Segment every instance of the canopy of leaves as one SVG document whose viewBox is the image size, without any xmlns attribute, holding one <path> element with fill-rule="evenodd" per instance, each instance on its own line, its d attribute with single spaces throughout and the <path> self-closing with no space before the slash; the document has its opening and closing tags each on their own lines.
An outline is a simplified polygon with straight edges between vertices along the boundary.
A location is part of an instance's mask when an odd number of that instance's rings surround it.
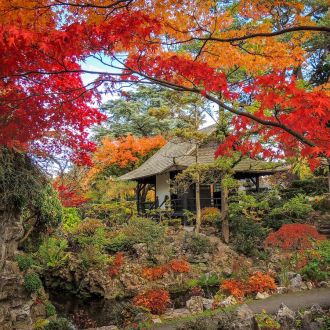
<svg viewBox="0 0 330 330">
<path fill-rule="evenodd" d="M 116 93 L 126 84 L 146 83 L 157 84 L 180 91 L 194 92 L 233 114 L 232 124 L 236 134 L 229 135 L 217 155 L 229 153 L 232 149 L 255 155 L 294 156 L 301 154 L 315 167 L 319 164 L 318 156 L 329 156 L 329 130 L 330 110 L 328 72 L 328 57 L 329 15 L 327 2 L 322 0 L 290 1 L 286 0 L 272 1 L 242 0 L 222 2 L 215 1 L 143 0 L 130 1 L 76 0 L 69 2 L 55 1 L 1 0 L 0 5 L 0 45 L 5 51 L 1 52 L 0 87 L 1 92 L 0 143 L 9 147 L 16 146 L 43 156 L 65 150 L 71 159 L 88 164 L 88 153 L 94 146 L 88 141 L 86 129 L 104 118 L 94 107 L 101 84 L 104 92 Z M 102 64 L 100 71 L 82 70 L 79 63 L 91 57 Z M 95 75 L 95 81 L 84 87 L 81 76 L 84 71 Z M 250 137 L 250 131 L 260 135 L 257 141 Z"/>
</svg>

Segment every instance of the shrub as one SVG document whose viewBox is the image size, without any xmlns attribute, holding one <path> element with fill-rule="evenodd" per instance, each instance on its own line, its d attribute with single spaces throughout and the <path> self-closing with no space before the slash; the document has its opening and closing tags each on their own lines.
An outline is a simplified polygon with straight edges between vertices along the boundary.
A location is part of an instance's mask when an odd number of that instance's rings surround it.
<svg viewBox="0 0 330 330">
<path fill-rule="evenodd" d="M 248 291 L 247 285 L 243 282 L 239 280 L 231 279 L 227 279 L 229 280 L 224 280 L 221 285 L 221 289 L 227 291 L 236 298 L 240 300 L 243 298 Z"/>
<path fill-rule="evenodd" d="M 219 282 L 219 278 L 217 274 L 215 273 L 211 273 L 213 274 L 205 274 L 201 275 L 197 282 L 197 286 L 198 285 L 205 288 L 217 286 Z"/>
<path fill-rule="evenodd" d="M 330 276 L 330 240 L 325 240 L 323 241 L 319 241 L 315 245 L 313 250 L 309 250 L 305 252 L 305 257 L 307 261 L 306 265 L 300 271 L 303 276 L 311 280 L 318 281 L 322 281 L 327 280 Z"/>
<path fill-rule="evenodd" d="M 115 256 L 111 266 L 109 267 L 108 272 L 111 277 L 114 277 L 118 275 L 121 268 L 124 262 L 124 254 L 121 252 L 117 252 Z"/>
<path fill-rule="evenodd" d="M 137 295 L 139 296 L 134 297 L 133 302 L 134 305 L 145 308 L 148 310 L 153 314 L 157 314 L 159 315 L 164 313 L 165 311 L 169 306 L 171 302 L 169 293 L 165 290 L 159 289 L 153 289 L 155 290 L 150 290 L 143 294 Z"/>
<path fill-rule="evenodd" d="M 141 218 L 135 217 L 130 220 L 127 225 L 123 228 L 123 232 L 129 240 L 130 244 L 132 245 L 136 243 L 145 243 L 150 246 L 160 241 L 164 236 L 164 232 L 165 228 L 161 225 L 150 219 L 145 218 Z"/>
<path fill-rule="evenodd" d="M 261 292 L 270 291 L 276 289 L 276 286 L 275 281 L 270 275 L 261 273 L 262 272 L 255 272 L 248 280 L 248 285 L 249 291 L 254 293 Z"/>
<path fill-rule="evenodd" d="M 77 208 L 72 208 L 63 208 L 63 223 L 62 221 L 63 228 L 65 231 L 70 232 L 76 229 L 79 224 L 81 223 L 81 219 L 79 216 Z"/>
<path fill-rule="evenodd" d="M 262 246 L 268 231 L 266 228 L 262 227 L 261 223 L 257 223 L 249 219 L 241 217 L 236 217 L 230 220 L 230 226 L 233 237 L 232 241 L 236 251 L 240 252 L 247 256 L 255 256 L 258 252 Z"/>
<path fill-rule="evenodd" d="M 169 262 L 169 268 L 176 272 L 181 273 L 186 273 L 190 271 L 190 265 L 187 261 L 181 260 L 173 260 Z"/>
<path fill-rule="evenodd" d="M 54 320 L 50 320 L 48 324 L 45 326 L 44 330 L 74 330 L 74 327 L 68 319 L 64 318 L 58 318 Z"/>
<path fill-rule="evenodd" d="M 24 276 L 24 288 L 30 293 L 34 293 L 39 291 L 39 290 L 42 286 L 42 282 L 38 274 L 35 273 L 31 273 Z"/>
<path fill-rule="evenodd" d="M 106 254 L 104 252 L 103 248 L 99 246 L 95 245 L 86 245 L 82 250 L 79 255 L 79 257 L 82 263 L 83 267 L 87 269 L 92 268 L 96 268 L 98 269 L 106 267 L 111 263 L 111 258 Z"/>
<path fill-rule="evenodd" d="M 291 251 L 298 250 L 303 250 L 312 247 L 312 240 L 323 240 L 326 238 L 324 236 L 319 234 L 316 229 L 312 226 L 307 224 L 287 224 L 282 226 L 279 230 L 268 235 L 264 243 L 265 248 L 279 248 L 283 250 L 287 250 Z"/>
<path fill-rule="evenodd" d="M 25 271 L 32 267 L 33 263 L 33 259 L 32 256 L 25 254 L 19 254 L 15 256 L 15 260 L 18 264 L 19 267 L 21 271 Z"/>
<path fill-rule="evenodd" d="M 264 274 L 260 272 L 257 272 L 249 277 L 247 281 L 232 279 L 225 280 L 221 285 L 221 289 L 227 291 L 236 298 L 240 300 L 246 296 L 247 294 L 261 292 L 267 292 L 276 289 L 276 285 L 274 279 L 270 276 L 268 274 Z"/>
<path fill-rule="evenodd" d="M 146 268 L 145 267 L 142 271 L 143 278 L 144 277 L 150 280 L 156 280 L 161 278 L 167 273 L 171 271 L 171 270 L 178 273 L 186 273 L 190 271 L 190 264 L 187 262 L 183 260 L 173 260 L 168 263 L 163 265 L 154 267 Z"/>
<path fill-rule="evenodd" d="M 277 219 L 301 219 L 306 217 L 308 213 L 310 213 L 313 209 L 310 202 L 308 201 L 307 197 L 303 194 L 298 194 L 286 202 L 280 207 L 275 208 L 269 213 L 270 218 Z"/>
<path fill-rule="evenodd" d="M 68 243 L 66 239 L 61 239 L 54 237 L 48 237 L 41 244 L 37 253 L 37 257 L 40 264 L 45 268 L 54 268 L 59 267 L 64 265 L 69 255 L 69 253 L 65 251 L 68 247 Z"/>
<path fill-rule="evenodd" d="M 145 268 L 142 271 L 142 276 L 150 280 L 156 280 L 161 278 L 168 272 L 168 268 L 167 265 L 163 265 L 161 266 Z"/>
<path fill-rule="evenodd" d="M 48 317 L 56 315 L 56 309 L 54 305 L 52 303 L 48 302 L 48 304 L 47 302 L 45 306 L 46 316 Z"/>
<path fill-rule="evenodd" d="M 128 202 L 114 202 L 112 203 L 94 204 L 86 205 L 83 210 L 85 217 L 99 219 L 103 222 L 110 226 L 112 225 L 116 225 L 125 223 L 131 217 L 134 212 L 135 207 Z"/>
<path fill-rule="evenodd" d="M 125 250 L 130 246 L 130 241 L 129 239 L 124 233 L 120 232 L 115 236 L 113 237 L 108 240 L 105 247 L 107 251 L 112 252 L 124 251 Z"/>
<path fill-rule="evenodd" d="M 261 312 L 263 313 L 256 314 L 255 317 L 256 322 L 259 330 L 272 330 L 281 329 L 281 325 L 271 316 L 269 315 L 264 311 Z"/>
<path fill-rule="evenodd" d="M 201 214 L 202 223 L 204 224 L 211 225 L 215 225 L 217 221 L 218 222 L 219 222 L 221 217 L 221 213 L 219 209 L 214 207 L 207 207 L 202 209 Z"/>
<path fill-rule="evenodd" d="M 104 228 L 105 226 L 100 220 L 96 219 L 86 219 L 78 225 L 75 230 L 74 233 L 80 235 L 91 236 L 95 234 L 96 230 L 100 228 Z"/>
<path fill-rule="evenodd" d="M 186 233 L 183 244 L 183 248 L 188 252 L 195 255 L 200 255 L 205 253 L 209 253 L 213 251 L 213 247 L 210 241 L 207 237 L 196 234 L 190 234 Z"/>
</svg>

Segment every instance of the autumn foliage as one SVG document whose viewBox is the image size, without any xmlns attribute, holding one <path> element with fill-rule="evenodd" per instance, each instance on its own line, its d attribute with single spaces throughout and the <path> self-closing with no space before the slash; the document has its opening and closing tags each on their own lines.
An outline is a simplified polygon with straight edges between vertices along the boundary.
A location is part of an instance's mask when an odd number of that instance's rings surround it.
<svg viewBox="0 0 330 330">
<path fill-rule="evenodd" d="M 179 260 L 175 259 L 166 264 L 160 266 L 145 268 L 142 271 L 142 275 L 146 278 L 150 280 L 156 280 L 161 278 L 166 274 L 172 271 L 178 273 L 188 273 L 190 270 L 190 265 L 187 261 L 183 260 Z"/>
<path fill-rule="evenodd" d="M 303 155 L 314 169 L 319 164 L 319 156 L 330 156 L 330 137 L 327 124 L 330 120 L 329 79 L 316 83 L 303 73 L 310 70 L 319 50 L 324 51 L 327 46 L 304 45 L 317 40 L 325 40 L 330 30 L 323 21 L 327 11 L 312 4 L 299 1 L 267 1 L 243 0 L 236 3 L 225 2 L 220 5 L 213 1 L 184 1 L 143 0 L 135 1 L 125 0 L 106 3 L 98 0 L 65 2 L 17 0 L 0 0 L 0 11 L 0 145 L 25 151 L 44 158 L 62 153 L 78 164 L 91 164 L 89 155 L 96 147 L 88 138 L 88 129 L 105 118 L 97 109 L 101 100 L 99 91 L 116 94 L 121 92 L 122 84 L 155 83 L 177 90 L 198 93 L 232 114 L 233 134 L 229 134 L 217 151 L 217 156 L 238 150 L 253 157 L 259 155 L 281 157 Z M 92 57 L 106 68 L 95 71 L 84 68 L 80 64 Z M 82 78 L 83 73 L 94 75 L 95 79 L 86 85 Z M 250 132 L 257 132 L 260 138 L 252 140 Z M 134 162 L 135 155 L 126 154 L 126 159 Z M 121 167 L 127 162 L 117 155 Z M 119 60 L 121 54 L 125 54 L 125 59 Z M 276 148 L 270 147 L 269 140 Z"/>
<path fill-rule="evenodd" d="M 162 136 L 142 137 L 137 137 L 130 135 L 116 139 L 112 139 L 107 137 L 103 139 L 101 144 L 97 149 L 93 155 L 93 161 L 94 163 L 87 176 L 91 178 L 98 173 L 103 171 L 107 167 L 114 165 L 120 168 L 130 168 L 136 164 L 145 157 L 156 151 L 163 146 L 166 142 Z"/>
<path fill-rule="evenodd" d="M 238 280 L 234 279 L 225 280 L 221 285 L 221 289 L 227 291 L 236 298 L 240 300 L 248 294 L 262 292 L 269 292 L 276 289 L 275 281 L 270 275 L 259 272 L 255 272 L 254 274 L 249 277 L 247 281 Z"/>
<path fill-rule="evenodd" d="M 115 256 L 112 265 L 108 268 L 108 272 L 111 277 L 114 277 L 118 275 L 124 262 L 124 253 L 121 252 L 117 252 Z"/>
<path fill-rule="evenodd" d="M 150 290 L 143 294 L 138 295 L 133 299 L 133 303 L 134 305 L 148 309 L 153 314 L 163 314 L 165 311 L 169 306 L 171 302 L 169 293 L 165 290 L 159 289 L 153 289 L 155 290 Z"/>
<path fill-rule="evenodd" d="M 61 183 L 55 181 L 53 184 L 54 188 L 58 191 L 59 197 L 63 206 L 66 207 L 76 207 L 80 206 L 88 201 L 88 199 L 83 196 L 82 192 L 77 189 L 74 185 Z"/>
<path fill-rule="evenodd" d="M 297 250 L 304 250 L 312 247 L 312 240 L 324 240 L 325 236 L 319 234 L 314 226 L 306 224 L 285 224 L 277 231 L 269 234 L 264 243 L 265 248 L 278 248 L 282 250 L 294 251 Z"/>
</svg>

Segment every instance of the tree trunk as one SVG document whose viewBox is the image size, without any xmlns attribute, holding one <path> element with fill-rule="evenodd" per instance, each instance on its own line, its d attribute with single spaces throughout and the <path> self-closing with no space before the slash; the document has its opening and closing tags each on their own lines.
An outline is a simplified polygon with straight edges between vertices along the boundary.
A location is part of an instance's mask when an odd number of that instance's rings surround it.
<svg viewBox="0 0 330 330">
<path fill-rule="evenodd" d="M 327 159 L 328 165 L 328 171 L 327 175 L 328 181 L 328 187 L 329 199 L 330 197 L 330 158 Z"/>
<path fill-rule="evenodd" d="M 201 211 L 200 194 L 200 184 L 198 181 L 196 184 L 196 191 L 195 195 L 196 201 L 196 220 L 195 233 L 199 233 L 201 225 Z"/>
<path fill-rule="evenodd" d="M 224 242 L 228 244 L 229 242 L 229 230 L 228 211 L 228 188 L 222 185 L 221 188 L 221 212 L 222 230 L 222 234 Z"/>
<path fill-rule="evenodd" d="M 195 185 L 196 189 L 195 193 L 196 205 L 196 220 L 195 233 L 197 233 L 197 235 L 200 231 L 201 223 L 201 211 L 200 192 L 200 176 L 198 172 L 198 176 L 197 181 Z M 198 164 L 199 156 L 199 146 L 197 142 L 196 144 L 196 159 L 195 157 L 196 164 Z"/>
<path fill-rule="evenodd" d="M 33 302 L 31 298 L 24 289 L 23 284 L 23 277 L 16 263 L 13 259 L 17 250 L 19 240 L 24 235 L 24 231 L 20 221 L 20 217 L 18 212 L 11 212 L 4 210 L 0 210 L 0 325 L 2 330 L 17 329 L 23 330 L 32 329 L 31 308 Z"/>
</svg>

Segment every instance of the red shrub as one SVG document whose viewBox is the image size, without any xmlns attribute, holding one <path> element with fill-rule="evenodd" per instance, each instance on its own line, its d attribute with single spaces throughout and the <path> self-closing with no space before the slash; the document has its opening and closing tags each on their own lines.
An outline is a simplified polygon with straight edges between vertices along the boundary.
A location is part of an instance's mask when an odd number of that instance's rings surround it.
<svg viewBox="0 0 330 330">
<path fill-rule="evenodd" d="M 161 278 L 167 273 L 171 270 L 175 272 L 182 273 L 186 273 L 190 271 L 190 264 L 187 262 L 183 260 L 173 260 L 168 263 L 167 264 L 155 267 L 145 268 L 142 271 L 142 276 L 150 280 L 156 280 Z"/>
<path fill-rule="evenodd" d="M 262 272 L 256 272 L 250 277 L 248 281 L 248 285 L 249 291 L 254 293 L 261 292 L 270 291 L 276 289 L 276 286 L 275 281 L 270 275 L 261 273 Z"/>
<path fill-rule="evenodd" d="M 222 282 L 221 288 L 226 291 L 227 291 L 236 298 L 240 300 L 241 299 L 245 296 L 248 290 L 246 284 L 239 280 L 229 279 Z"/>
<path fill-rule="evenodd" d="M 226 291 L 227 291 L 236 298 L 240 300 L 250 293 L 253 293 L 269 291 L 276 289 L 275 281 L 270 275 L 261 273 L 262 272 L 257 272 L 250 276 L 246 282 L 239 280 L 232 279 L 226 280 L 222 283 L 221 288 Z"/>
<path fill-rule="evenodd" d="M 157 314 L 159 315 L 164 313 L 167 307 L 169 307 L 169 306 L 171 302 L 169 293 L 165 290 L 159 289 L 154 289 L 156 290 L 151 290 L 143 294 L 141 294 L 137 296 L 133 299 L 133 303 L 134 305 L 148 309 L 153 314 Z"/>
<path fill-rule="evenodd" d="M 190 265 L 187 261 L 181 260 L 171 260 L 173 261 L 169 262 L 169 266 L 173 271 L 181 273 L 186 273 L 190 271 Z"/>
<path fill-rule="evenodd" d="M 117 252 L 113 261 L 113 264 L 109 267 L 108 272 L 111 277 L 114 277 L 118 275 L 120 271 L 122 264 L 123 266 L 124 258 L 124 253 L 120 252 Z"/>
<path fill-rule="evenodd" d="M 168 268 L 167 265 L 162 265 L 164 266 L 160 266 L 148 268 L 143 269 L 142 272 L 143 277 L 144 277 L 150 280 L 156 280 L 161 278 L 165 275 L 164 274 L 168 272 Z"/>
<path fill-rule="evenodd" d="M 273 247 L 274 248 L 279 248 L 283 250 L 304 250 L 312 246 L 311 240 L 324 240 L 325 236 L 319 234 L 313 226 L 305 224 L 285 224 L 277 231 L 269 234 L 264 243 L 265 248 Z"/>
</svg>

